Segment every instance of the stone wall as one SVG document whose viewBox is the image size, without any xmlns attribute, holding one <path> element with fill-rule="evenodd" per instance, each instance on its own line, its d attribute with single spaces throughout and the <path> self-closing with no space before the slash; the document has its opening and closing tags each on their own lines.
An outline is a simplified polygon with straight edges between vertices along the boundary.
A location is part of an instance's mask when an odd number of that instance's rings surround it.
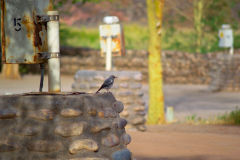
<svg viewBox="0 0 240 160">
<path fill-rule="evenodd" d="M 79 50 L 76 48 L 72 50 L 72 48 L 66 47 L 62 47 L 61 50 L 61 54 L 63 55 L 61 58 L 61 63 L 62 65 L 61 72 L 65 74 L 74 74 L 79 70 L 104 70 L 105 68 L 105 58 L 100 56 L 100 55 L 99 51 L 95 50 L 86 50 L 88 49 L 83 50 Z M 113 70 L 117 70 L 119 71 L 124 70 L 137 71 L 141 71 L 143 75 L 143 78 L 146 82 L 147 80 L 148 65 L 147 58 L 147 52 L 145 51 L 138 51 L 137 53 L 133 51 L 128 51 L 126 55 L 127 56 L 119 57 L 113 57 Z"/>
<path fill-rule="evenodd" d="M 211 63 L 211 59 L 215 59 L 216 55 L 217 54 L 211 53 L 213 54 L 194 54 L 179 52 L 174 52 L 164 51 L 162 54 L 163 74 L 163 78 L 165 83 L 170 84 L 209 84 L 210 80 L 211 80 L 210 73 Z"/>
<path fill-rule="evenodd" d="M 118 99 L 123 102 L 125 106 L 124 111 L 119 115 L 124 118 L 128 121 L 128 127 L 133 128 L 135 128 L 141 131 L 145 131 L 146 130 L 145 123 L 146 108 L 144 98 L 143 100 L 144 93 L 142 90 L 142 86 L 141 82 L 142 80 L 142 76 L 141 72 L 131 71 L 114 71 L 110 72 L 104 71 L 78 71 L 75 76 L 74 78 L 75 80 L 72 86 L 74 92 L 75 91 L 95 93 L 100 87 L 106 78 L 110 76 L 110 75 L 114 75 L 118 77 L 119 78 L 116 78 L 113 86 L 111 90 L 117 98 Z M 101 92 L 107 92 L 103 90 L 102 90 Z"/>
<path fill-rule="evenodd" d="M 163 76 L 164 82 L 168 84 L 208 84 L 210 81 L 209 71 L 211 66 L 210 60 L 215 58 L 217 54 L 205 54 L 207 55 L 199 54 L 194 54 L 172 51 L 163 51 L 162 54 Z M 61 47 L 62 60 L 61 58 L 62 67 L 61 71 L 65 74 L 75 74 L 79 70 L 105 70 L 105 61 L 104 57 L 100 57 L 98 50 L 83 50 L 75 48 L 74 49 L 67 47 Z M 134 51 L 128 50 L 126 56 L 120 57 L 114 57 L 113 60 L 114 66 L 114 70 L 123 70 L 140 71 L 143 75 L 143 81 L 147 83 L 148 77 L 148 53 L 145 51 Z"/>
<path fill-rule="evenodd" d="M 126 120 L 119 117 L 119 113 L 123 111 L 123 104 L 119 101 L 117 101 L 111 93 L 97 94 L 66 93 L 53 95 L 45 93 L 41 94 L 31 94 L 4 96 L 0 96 L 0 160 L 28 160 L 32 159 L 37 160 L 110 160 L 131 160 L 131 152 L 125 147 L 130 143 L 131 139 L 129 135 L 125 131 Z"/>
<path fill-rule="evenodd" d="M 215 71 L 214 67 L 224 65 L 225 68 L 231 68 L 231 63 L 227 63 L 223 59 L 216 57 L 222 53 L 195 54 L 172 51 L 162 51 L 163 79 L 165 84 L 208 84 L 212 83 L 213 78 L 212 74 L 219 74 L 217 73 L 212 73 Z M 65 47 L 61 47 L 61 74 L 67 74 L 74 75 L 79 70 L 105 70 L 105 61 L 104 57 L 101 57 L 99 51 L 90 49 L 79 48 Z M 113 70 L 117 70 L 119 71 L 123 70 L 134 71 L 138 71 L 142 73 L 143 78 L 143 82 L 148 83 L 148 53 L 145 51 L 136 51 L 128 50 L 126 55 L 122 57 L 114 57 L 113 60 L 114 66 Z M 34 73 L 39 72 L 39 66 L 30 65 L 26 66 L 29 71 Z M 238 78 L 238 74 L 233 74 L 232 79 L 234 82 Z M 237 57 L 236 60 L 233 60 L 236 66 L 240 65 Z M 239 55 L 240 51 L 235 49 L 235 55 Z M 222 77 L 227 74 L 222 73 Z M 223 54 L 228 56 L 228 53 Z M 224 80 L 228 77 L 223 77 Z M 233 59 L 236 57 L 234 55 Z"/>
<path fill-rule="evenodd" d="M 238 54 L 235 55 L 219 54 L 216 59 L 213 60 L 211 70 L 211 74 L 210 74 L 212 78 L 209 88 L 212 91 L 240 91 L 240 55 Z"/>
</svg>

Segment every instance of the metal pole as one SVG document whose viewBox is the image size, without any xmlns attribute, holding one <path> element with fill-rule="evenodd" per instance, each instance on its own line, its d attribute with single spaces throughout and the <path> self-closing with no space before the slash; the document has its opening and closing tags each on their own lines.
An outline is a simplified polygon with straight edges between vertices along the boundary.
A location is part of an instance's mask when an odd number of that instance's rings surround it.
<svg viewBox="0 0 240 160">
<path fill-rule="evenodd" d="M 58 11 L 48 11 L 49 21 L 47 24 L 48 43 L 48 50 L 49 54 L 48 65 L 48 91 L 51 92 L 61 92 L 61 88 L 60 69 L 60 57 L 59 30 L 59 15 Z"/>
<path fill-rule="evenodd" d="M 230 52 L 230 55 L 233 55 L 234 53 L 234 47 L 232 45 L 229 52 Z"/>
<path fill-rule="evenodd" d="M 111 48 L 112 42 L 112 38 L 113 37 L 109 36 L 107 38 L 107 49 L 106 53 L 107 51 L 106 56 L 106 70 L 109 71 L 112 69 L 112 46 Z"/>
</svg>

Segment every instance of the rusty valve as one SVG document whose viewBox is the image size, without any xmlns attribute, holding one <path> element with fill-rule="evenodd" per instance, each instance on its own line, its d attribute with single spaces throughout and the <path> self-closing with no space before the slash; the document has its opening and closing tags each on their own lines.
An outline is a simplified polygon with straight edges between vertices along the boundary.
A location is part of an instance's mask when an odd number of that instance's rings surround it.
<svg viewBox="0 0 240 160">
<path fill-rule="evenodd" d="M 42 53 L 38 53 L 40 59 L 45 60 L 47 60 L 51 58 L 60 58 L 60 53 L 56 52 L 51 52 L 53 53 L 47 52 L 40 52 Z"/>
<path fill-rule="evenodd" d="M 50 21 L 59 21 L 59 15 L 38 15 L 37 18 L 37 23 L 46 23 Z"/>
</svg>

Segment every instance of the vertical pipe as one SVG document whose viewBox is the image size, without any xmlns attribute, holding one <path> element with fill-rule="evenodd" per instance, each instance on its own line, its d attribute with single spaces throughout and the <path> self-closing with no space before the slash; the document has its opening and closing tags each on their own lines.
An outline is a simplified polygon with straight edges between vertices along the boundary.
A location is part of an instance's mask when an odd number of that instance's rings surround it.
<svg viewBox="0 0 240 160">
<path fill-rule="evenodd" d="M 106 70 L 109 71 L 112 69 L 112 49 L 111 44 L 112 46 L 112 40 L 111 36 L 108 36 L 107 39 L 107 49 L 106 53 L 107 51 L 106 56 Z"/>
<path fill-rule="evenodd" d="M 45 68 L 44 63 L 40 63 L 41 77 L 40 81 L 40 85 L 39 92 L 42 92 L 44 80 L 44 72 Z"/>
<path fill-rule="evenodd" d="M 230 55 L 233 55 L 234 53 L 234 47 L 232 45 L 230 48 L 230 52 L 229 50 Z"/>
<path fill-rule="evenodd" d="M 59 15 L 58 11 L 48 11 L 48 16 L 50 17 L 50 21 L 47 23 L 48 45 L 48 51 L 50 55 L 50 57 L 48 60 L 48 91 L 51 92 L 61 92 L 61 88 L 60 69 L 60 58 L 59 53 L 60 55 L 59 36 Z"/>
</svg>

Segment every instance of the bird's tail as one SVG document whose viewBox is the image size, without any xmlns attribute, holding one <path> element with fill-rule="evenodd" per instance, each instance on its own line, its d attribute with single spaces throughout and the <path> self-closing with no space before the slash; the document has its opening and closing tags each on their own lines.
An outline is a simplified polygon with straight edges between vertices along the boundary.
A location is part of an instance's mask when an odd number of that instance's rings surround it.
<svg viewBox="0 0 240 160">
<path fill-rule="evenodd" d="M 98 92 L 103 88 L 101 87 L 96 91 L 96 93 L 100 93 Z"/>
</svg>

